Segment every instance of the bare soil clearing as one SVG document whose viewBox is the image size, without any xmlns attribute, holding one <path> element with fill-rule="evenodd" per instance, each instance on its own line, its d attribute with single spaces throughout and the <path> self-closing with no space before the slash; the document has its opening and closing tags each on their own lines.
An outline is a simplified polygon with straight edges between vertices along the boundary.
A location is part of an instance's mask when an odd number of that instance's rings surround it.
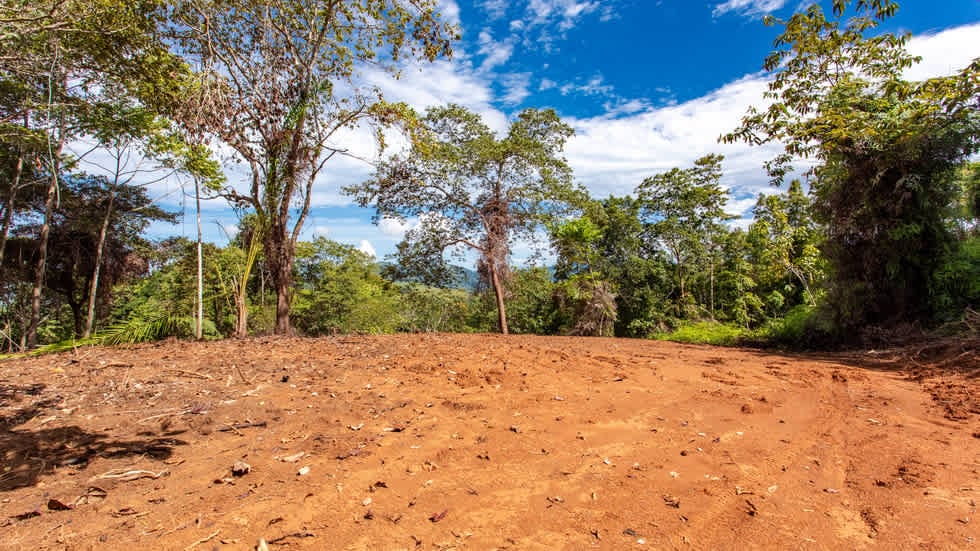
<svg viewBox="0 0 980 551">
<path fill-rule="evenodd" d="M 89 348 L 70 353 L 0 363 L 0 549 L 253 549 L 262 538 L 270 549 L 977 549 L 980 541 L 980 406 L 976 349 L 958 348 L 930 355 L 895 352 L 815 357 L 632 340 L 474 335 L 402 335 L 396 336 L 169 343 L 128 348 Z"/>
</svg>

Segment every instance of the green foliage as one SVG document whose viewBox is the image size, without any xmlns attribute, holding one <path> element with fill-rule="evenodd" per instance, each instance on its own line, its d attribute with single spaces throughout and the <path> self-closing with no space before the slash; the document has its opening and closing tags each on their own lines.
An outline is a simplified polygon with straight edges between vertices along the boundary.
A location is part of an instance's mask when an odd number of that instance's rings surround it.
<svg viewBox="0 0 980 551">
<path fill-rule="evenodd" d="M 714 271 L 718 262 L 719 245 L 726 230 L 722 222 L 731 218 L 724 210 L 729 194 L 720 187 L 722 155 L 708 155 L 695 161 L 694 167 L 684 170 L 677 168 L 644 180 L 637 188 L 640 216 L 644 224 L 644 237 L 649 247 L 662 249 L 673 263 L 675 289 L 672 315 L 682 319 L 697 319 L 704 311 L 714 316 Z M 690 286 L 694 272 L 709 273 L 709 280 L 703 283 L 701 296 L 695 297 Z"/>
<path fill-rule="evenodd" d="M 514 270 L 511 287 L 512 291 L 508 301 L 509 322 L 513 332 L 521 334 L 556 334 L 561 323 L 560 313 L 556 310 L 555 295 L 557 289 L 547 268 L 539 267 Z"/>
<path fill-rule="evenodd" d="M 64 352 L 85 346 L 115 346 L 159 341 L 171 337 L 189 339 L 194 338 L 195 320 L 191 317 L 162 315 L 151 319 L 134 319 L 114 324 L 95 336 L 83 339 L 70 338 L 44 345 L 31 352 L 31 355 L 40 355 Z M 214 325 L 207 319 L 204 325 L 204 338 L 213 339 L 220 337 Z"/>
<path fill-rule="evenodd" d="M 758 323 L 764 316 L 763 301 L 759 296 L 760 289 L 757 280 L 765 275 L 758 273 L 765 270 L 765 265 L 752 264 L 746 233 L 740 230 L 735 230 L 726 235 L 721 245 L 721 262 L 718 269 L 717 280 L 718 319 L 747 328 Z M 778 295 L 782 307 L 782 296 L 774 291 L 773 294 Z"/>
<path fill-rule="evenodd" d="M 444 289 L 416 283 L 410 283 L 399 286 L 400 296 L 398 306 L 403 322 L 399 329 L 411 332 L 466 332 L 470 330 L 467 322 L 476 306 L 474 297 L 467 291 L 460 289 Z"/>
<path fill-rule="evenodd" d="M 618 316 L 618 307 L 612 283 L 604 278 L 600 259 L 603 236 L 600 228 L 590 217 L 586 216 L 552 225 L 552 243 L 559 255 L 559 272 L 563 280 L 557 288 L 556 298 L 568 319 L 563 325 L 562 332 L 575 335 L 594 336 L 612 336 Z"/>
<path fill-rule="evenodd" d="M 758 295 L 763 296 L 768 316 L 779 316 L 795 305 L 806 302 L 811 306 L 815 305 L 814 288 L 823 282 L 826 268 L 819 251 L 823 237 L 812 216 L 811 204 L 798 180 L 794 180 L 785 194 L 771 195 L 760 194 L 755 210 L 755 219 L 749 228 L 746 238 L 750 261 L 754 267 L 755 282 L 758 286 Z"/>
<path fill-rule="evenodd" d="M 716 322 L 706 321 L 694 323 L 685 324 L 668 333 L 658 333 L 654 338 L 661 340 L 693 344 L 706 344 L 720 346 L 736 346 L 746 337 L 751 334 L 744 329 Z"/>
<path fill-rule="evenodd" d="M 786 21 L 768 20 L 784 28 L 775 43 L 777 49 L 766 59 L 765 68 L 776 73 L 766 95 L 772 102 L 763 113 L 751 108 L 739 128 L 721 139 L 756 144 L 780 142 L 785 151 L 767 164 L 775 183 L 790 172 L 792 159 L 805 156 L 818 161 L 810 172 L 816 218 L 827 228 L 823 249 L 831 267 L 827 305 L 842 340 L 859 334 L 854 330 L 867 325 L 891 325 L 911 321 L 930 322 L 933 311 L 929 286 L 946 250 L 956 245 L 947 220 L 958 193 L 953 173 L 960 163 L 980 148 L 980 116 L 975 103 L 980 90 L 980 58 L 954 76 L 907 83 L 901 74 L 918 60 L 905 50 L 910 35 L 873 34 L 880 20 L 898 10 L 896 1 L 857 1 L 855 16 L 842 23 L 840 19 L 850 2 L 841 0 L 834 3 L 835 18 L 828 19 L 817 3 Z"/>
<path fill-rule="evenodd" d="M 500 332 L 508 333 L 508 326 L 504 302 L 509 271 L 508 254 L 511 240 L 522 238 L 533 240 L 538 227 L 557 216 L 567 202 L 577 197 L 570 167 L 561 155 L 565 142 L 573 133 L 572 128 L 561 121 L 553 110 L 528 109 L 520 113 L 504 137 L 498 138 L 479 116 L 458 105 L 430 108 L 411 130 L 412 143 L 409 152 L 392 156 L 380 163 L 372 180 L 345 189 L 362 206 L 374 206 L 377 219 L 388 217 L 404 220 L 409 217 L 419 217 L 419 225 L 406 234 L 407 244 L 399 247 L 399 258 L 419 266 L 419 275 L 430 281 L 428 274 L 445 275 L 439 266 L 445 262 L 443 254 L 446 250 L 472 249 L 479 255 L 478 270 L 485 284 L 495 292 Z"/>
<path fill-rule="evenodd" d="M 186 316 L 160 315 L 155 317 L 143 319 L 131 319 L 111 326 L 98 334 L 93 340 L 99 344 L 112 345 L 127 344 L 156 341 L 171 337 L 190 339 L 194 337 L 196 320 L 192 317 Z M 204 334 L 207 339 L 217 337 L 217 331 L 215 325 L 207 319 L 204 325 Z"/>
<path fill-rule="evenodd" d="M 113 289 L 114 303 L 107 329 L 132 327 L 137 332 L 148 326 L 163 324 L 164 328 L 172 326 L 159 321 L 169 319 L 193 319 L 195 313 L 196 281 L 196 244 L 181 238 L 159 244 L 149 252 L 151 268 L 149 275 L 127 284 L 118 285 Z M 234 308 L 220 280 L 220 265 L 227 260 L 224 251 L 211 244 L 204 244 L 204 327 L 209 338 L 230 334 L 234 325 Z M 178 331 L 174 336 L 183 336 Z"/>
<path fill-rule="evenodd" d="M 300 283 L 293 306 L 293 317 L 298 329 L 309 335 L 340 333 L 390 333 L 407 324 L 399 310 L 399 290 L 379 276 L 377 266 L 369 256 L 351 247 L 321 237 L 310 243 L 298 243 L 296 264 L 297 278 Z"/>
<path fill-rule="evenodd" d="M 934 316 L 941 321 L 948 321 L 959 318 L 967 307 L 976 309 L 980 303 L 980 236 L 975 235 L 967 239 L 945 257 L 937 270 L 933 274 L 931 303 L 935 309 Z"/>
</svg>

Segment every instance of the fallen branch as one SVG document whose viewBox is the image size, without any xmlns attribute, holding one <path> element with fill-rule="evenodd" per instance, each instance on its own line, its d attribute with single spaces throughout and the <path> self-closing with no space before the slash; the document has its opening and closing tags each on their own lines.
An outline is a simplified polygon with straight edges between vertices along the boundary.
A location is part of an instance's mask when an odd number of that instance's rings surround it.
<svg viewBox="0 0 980 551">
<path fill-rule="evenodd" d="M 183 549 L 184 551 L 188 551 L 192 549 L 198 545 L 205 543 L 216 537 L 220 533 L 220 529 L 203 538 L 192 543 Z"/>
<path fill-rule="evenodd" d="M 252 380 L 247 378 L 244 374 L 242 370 L 237 364 L 233 364 L 233 366 L 236 371 L 242 380 L 245 384 L 252 384 Z"/>
<path fill-rule="evenodd" d="M 263 421 L 259 422 L 252 422 L 238 423 L 217 428 L 216 430 L 220 432 L 231 432 L 239 430 L 244 428 L 263 427 L 267 427 L 267 422 Z"/>
<path fill-rule="evenodd" d="M 93 478 L 100 479 L 117 479 L 128 482 L 144 478 L 148 478 L 157 479 L 170 474 L 168 470 L 163 470 L 158 473 L 146 470 L 134 470 L 114 469 Z"/>
<path fill-rule="evenodd" d="M 170 373 L 180 376 L 198 379 L 203 379 L 210 380 L 212 379 L 211 375 L 190 371 L 179 369 L 166 369 L 163 371 Z"/>
<path fill-rule="evenodd" d="M 272 539 L 268 540 L 267 544 L 275 544 L 285 540 L 289 538 L 309 538 L 316 537 L 314 533 L 308 532 L 293 532 L 295 533 L 286 534 L 282 536 Z"/>
</svg>

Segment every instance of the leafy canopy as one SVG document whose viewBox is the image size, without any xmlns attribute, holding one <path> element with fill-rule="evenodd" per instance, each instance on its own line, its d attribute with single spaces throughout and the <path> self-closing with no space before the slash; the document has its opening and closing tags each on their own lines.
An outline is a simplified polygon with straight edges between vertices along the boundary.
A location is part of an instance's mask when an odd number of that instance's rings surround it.
<svg viewBox="0 0 980 551">
<path fill-rule="evenodd" d="M 831 304 L 838 328 L 844 331 L 856 325 L 921 319 L 929 309 L 929 281 L 946 249 L 955 246 L 946 222 L 957 193 L 952 174 L 962 161 L 980 149 L 980 58 L 955 75 L 918 82 L 905 81 L 903 72 L 919 60 L 905 49 L 910 35 L 872 34 L 880 20 L 897 12 L 897 2 L 886 0 L 854 2 L 854 16 L 841 20 L 851 3 L 841 0 L 834 3 L 834 17 L 828 18 L 817 4 L 783 22 L 769 17 L 767 22 L 784 28 L 775 42 L 776 50 L 766 59 L 765 68 L 775 73 L 766 95 L 771 104 L 763 111 L 750 109 L 739 128 L 721 138 L 725 142 L 782 143 L 785 150 L 766 165 L 775 183 L 780 183 L 792 170 L 792 162 L 800 157 L 817 161 L 809 172 L 816 216 L 826 227 L 827 238 L 824 249 L 833 270 Z"/>
</svg>

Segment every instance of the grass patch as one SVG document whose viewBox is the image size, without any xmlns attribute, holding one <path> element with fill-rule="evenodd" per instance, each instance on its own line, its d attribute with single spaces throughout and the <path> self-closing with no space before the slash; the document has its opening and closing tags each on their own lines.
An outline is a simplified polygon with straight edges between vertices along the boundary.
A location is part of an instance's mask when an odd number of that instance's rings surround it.
<svg viewBox="0 0 980 551">
<path fill-rule="evenodd" d="M 749 330 L 716 322 L 705 321 L 682 326 L 671 332 L 654 334 L 654 339 L 693 344 L 705 344 L 721 346 L 734 346 L 740 344 L 741 340 L 752 335 Z"/>
</svg>

